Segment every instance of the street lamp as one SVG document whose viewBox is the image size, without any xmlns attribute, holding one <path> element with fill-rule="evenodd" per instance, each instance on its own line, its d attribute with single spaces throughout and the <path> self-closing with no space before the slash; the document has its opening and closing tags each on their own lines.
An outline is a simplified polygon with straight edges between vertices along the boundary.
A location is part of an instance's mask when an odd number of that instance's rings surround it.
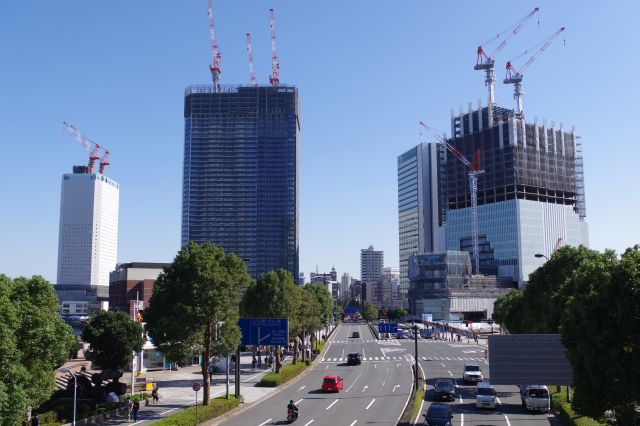
<svg viewBox="0 0 640 426">
<path fill-rule="evenodd" d="M 65 373 L 69 373 L 73 376 L 74 380 L 74 386 L 73 407 L 73 415 L 72 426 L 75 426 L 76 418 L 76 411 L 77 389 L 77 377 L 72 371 L 67 368 L 62 368 L 58 371 Z"/>
<path fill-rule="evenodd" d="M 537 258 L 542 258 L 544 257 L 548 262 L 549 258 L 546 255 L 538 253 L 537 253 L 533 255 Z"/>
</svg>

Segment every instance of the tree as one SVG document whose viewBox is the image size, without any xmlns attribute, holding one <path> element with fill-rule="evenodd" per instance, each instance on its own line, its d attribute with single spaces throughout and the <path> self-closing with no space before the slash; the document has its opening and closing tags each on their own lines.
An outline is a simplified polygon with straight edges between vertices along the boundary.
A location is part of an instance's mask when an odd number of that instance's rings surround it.
<svg viewBox="0 0 640 426">
<path fill-rule="evenodd" d="M 409 312 L 406 309 L 402 308 L 398 308 L 396 312 L 397 318 L 402 318 L 408 315 Z"/>
<path fill-rule="evenodd" d="M 303 286 L 314 295 L 321 307 L 321 313 L 322 317 L 329 321 L 333 321 L 333 311 L 334 305 L 331 293 L 328 290 L 323 284 L 308 284 Z"/>
<path fill-rule="evenodd" d="M 13 280 L 4 275 L 0 275 L 0 378 L 0 425 L 5 426 L 19 424 L 27 415 L 30 408 L 38 406 L 49 398 L 55 390 L 55 372 L 67 359 L 72 347 L 77 348 L 77 341 L 70 327 L 63 322 L 59 315 L 58 300 L 52 285 L 39 275 L 28 278 L 20 277 Z"/>
<path fill-rule="evenodd" d="M 278 272 L 273 271 L 260 275 L 254 284 L 249 286 L 242 300 L 241 312 L 243 317 L 268 318 L 288 318 L 289 322 L 289 329 L 296 331 L 299 329 L 298 318 L 297 314 L 300 308 L 300 300 L 292 274 L 282 268 Z M 281 367 L 280 348 L 276 346 L 275 356 L 276 368 L 276 373 L 279 373 Z"/>
<path fill-rule="evenodd" d="M 158 277 L 149 304 L 144 313 L 147 329 L 156 347 L 172 361 L 179 361 L 194 353 L 202 354 L 201 370 L 203 382 L 203 405 L 209 405 L 210 395 L 209 376 L 208 371 L 211 358 L 215 351 L 226 352 L 240 344 L 240 335 L 237 324 L 238 311 L 242 294 L 251 280 L 245 265 L 239 257 L 234 254 L 225 254 L 223 250 L 210 242 L 201 245 L 191 242 L 181 249 L 170 266 Z M 224 324 L 218 328 L 218 339 L 216 342 L 216 328 L 220 322 Z"/>
<path fill-rule="evenodd" d="M 82 337 L 90 346 L 89 352 L 84 353 L 87 359 L 97 364 L 103 370 L 122 369 L 133 360 L 133 351 L 140 352 L 145 342 L 142 326 L 134 321 L 124 312 L 101 311 L 90 320 L 83 331 Z M 118 381 L 116 376 L 113 381 Z"/>
<path fill-rule="evenodd" d="M 378 309 L 373 305 L 369 303 L 365 303 L 362 313 L 363 318 L 367 321 L 371 321 L 377 319 L 378 317 Z"/>
</svg>

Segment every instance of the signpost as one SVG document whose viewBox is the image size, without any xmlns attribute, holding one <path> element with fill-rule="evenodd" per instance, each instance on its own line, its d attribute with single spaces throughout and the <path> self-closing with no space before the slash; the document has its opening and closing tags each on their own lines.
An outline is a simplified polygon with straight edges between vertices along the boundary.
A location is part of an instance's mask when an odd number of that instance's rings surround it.
<svg viewBox="0 0 640 426">
<path fill-rule="evenodd" d="M 378 324 L 378 329 L 379 333 L 397 333 L 397 328 L 398 324 L 396 323 L 382 323 Z"/>
<path fill-rule="evenodd" d="M 241 345 L 275 345 L 286 346 L 289 344 L 288 325 L 288 318 L 240 318 L 238 324 L 242 333 Z"/>
<path fill-rule="evenodd" d="M 198 397 L 197 396 L 198 392 L 201 388 L 201 387 L 200 383 L 196 382 L 194 384 L 193 382 L 192 388 L 195 392 L 196 393 L 195 406 L 195 415 L 196 419 L 195 423 L 197 426 L 198 421 L 197 408 Z"/>
</svg>

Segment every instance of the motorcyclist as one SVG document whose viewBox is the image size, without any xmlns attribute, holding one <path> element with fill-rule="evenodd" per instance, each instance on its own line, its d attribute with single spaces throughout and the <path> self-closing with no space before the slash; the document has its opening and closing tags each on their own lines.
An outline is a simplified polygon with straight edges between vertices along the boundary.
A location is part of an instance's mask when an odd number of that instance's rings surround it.
<svg viewBox="0 0 640 426">
<path fill-rule="evenodd" d="M 298 416 L 298 409 L 296 405 L 294 403 L 291 399 L 287 407 L 288 412 L 290 412 L 292 413 L 294 418 L 297 418 Z"/>
</svg>

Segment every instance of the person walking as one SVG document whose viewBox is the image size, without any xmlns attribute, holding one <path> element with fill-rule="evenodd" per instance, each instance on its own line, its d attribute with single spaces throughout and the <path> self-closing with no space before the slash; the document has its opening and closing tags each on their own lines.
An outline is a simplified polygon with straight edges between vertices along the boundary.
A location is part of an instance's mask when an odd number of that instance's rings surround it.
<svg viewBox="0 0 640 426">
<path fill-rule="evenodd" d="M 134 423 L 138 421 L 138 413 L 140 409 L 140 406 L 139 401 L 135 400 L 133 403 L 132 411 Z"/>
<path fill-rule="evenodd" d="M 257 361 L 255 355 L 254 355 L 252 359 L 252 372 L 256 373 L 255 372 Z"/>
<path fill-rule="evenodd" d="M 210 383 L 214 382 L 213 381 L 213 376 L 215 368 L 212 362 L 210 362 L 208 369 L 209 379 L 210 377 Z"/>
<path fill-rule="evenodd" d="M 133 402 L 129 399 L 126 400 L 126 405 L 128 417 L 127 421 L 131 421 L 131 419 L 133 408 Z"/>
<path fill-rule="evenodd" d="M 262 357 L 261 352 L 258 352 L 258 358 L 257 362 L 258 368 L 261 368 L 262 366 Z"/>
<path fill-rule="evenodd" d="M 153 401 L 154 404 L 158 403 L 159 401 L 158 385 L 154 383 L 154 387 L 151 394 Z"/>
</svg>

